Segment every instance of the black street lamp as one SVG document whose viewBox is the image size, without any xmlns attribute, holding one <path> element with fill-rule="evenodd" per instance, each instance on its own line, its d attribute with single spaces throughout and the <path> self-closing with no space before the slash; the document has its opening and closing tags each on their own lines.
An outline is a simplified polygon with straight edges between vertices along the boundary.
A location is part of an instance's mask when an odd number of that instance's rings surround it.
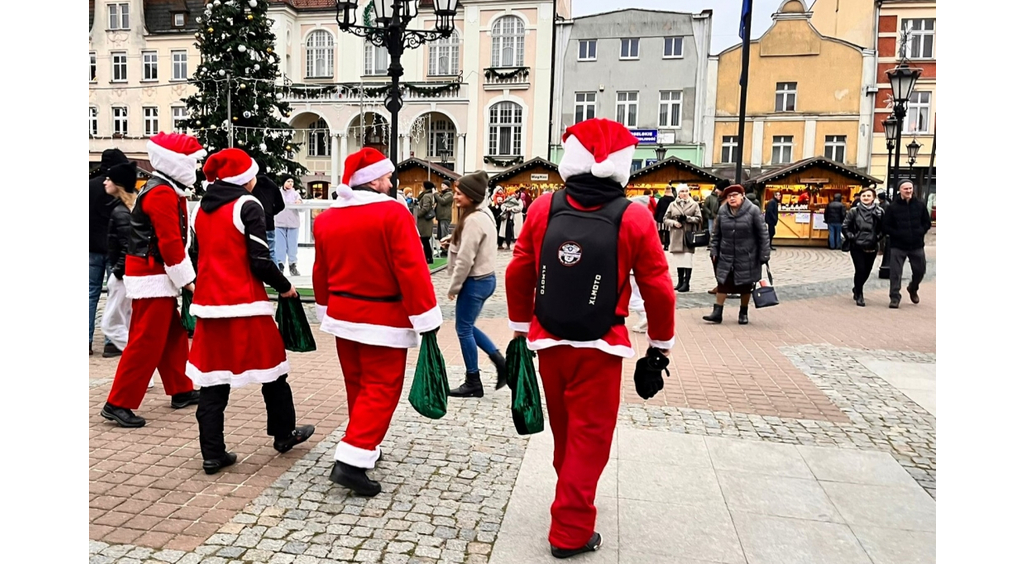
<svg viewBox="0 0 1024 564">
<path fill-rule="evenodd" d="M 662 144 L 658 144 L 657 148 L 655 150 L 656 158 L 658 162 L 663 161 L 666 155 L 667 150 Z"/>
<path fill-rule="evenodd" d="M 907 160 L 911 168 L 915 164 L 921 145 L 917 143 L 916 138 L 912 140 L 912 142 L 907 145 Z"/>
<path fill-rule="evenodd" d="M 399 81 L 404 72 L 400 59 L 406 48 L 414 49 L 425 43 L 449 37 L 454 29 L 454 19 L 457 8 L 457 0 L 433 0 L 433 8 L 435 15 L 435 28 L 431 30 L 408 29 L 408 25 L 418 14 L 420 0 L 371 0 L 374 14 L 374 26 L 357 25 L 359 0 L 336 0 L 336 19 L 340 29 L 365 38 L 373 45 L 387 48 L 391 61 L 387 73 L 391 80 L 391 90 L 385 98 L 385 106 L 391 113 L 389 155 L 396 168 L 398 163 L 398 114 L 403 105 Z M 397 187 L 392 186 L 391 197 L 396 195 Z"/>
</svg>

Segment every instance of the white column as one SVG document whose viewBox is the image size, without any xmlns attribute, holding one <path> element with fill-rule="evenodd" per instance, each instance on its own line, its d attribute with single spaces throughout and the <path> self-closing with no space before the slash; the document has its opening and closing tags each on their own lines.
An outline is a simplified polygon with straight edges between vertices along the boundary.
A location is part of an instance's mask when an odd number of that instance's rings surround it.
<svg viewBox="0 0 1024 564">
<path fill-rule="evenodd" d="M 809 119 L 805 121 L 805 126 L 803 138 L 803 144 L 802 159 L 810 158 L 815 156 L 816 136 L 816 119 Z"/>
<path fill-rule="evenodd" d="M 864 94 L 861 99 L 861 103 L 857 142 L 856 166 L 862 168 L 870 170 L 872 157 L 872 142 L 874 122 L 874 113 L 875 99 L 877 95 L 877 89 L 874 85 L 877 69 L 876 52 L 872 50 L 865 50 L 863 55 L 862 76 L 862 82 L 864 89 Z M 869 91 L 870 86 L 874 92 Z M 851 157 L 847 156 L 848 162 Z M 886 166 L 883 161 L 882 166 Z"/>
<path fill-rule="evenodd" d="M 764 119 L 754 119 L 752 126 L 752 132 L 750 140 L 751 144 L 751 167 L 756 168 L 762 166 L 763 158 L 764 134 Z"/>
<path fill-rule="evenodd" d="M 461 175 L 465 173 L 465 168 L 466 134 L 461 132 L 457 137 L 455 172 Z"/>
<path fill-rule="evenodd" d="M 341 151 L 341 137 L 338 133 L 331 136 L 331 161 L 330 184 L 332 188 L 339 183 L 340 174 L 340 168 L 339 164 L 343 158 Z"/>
<path fill-rule="evenodd" d="M 341 134 L 339 137 L 338 164 L 336 167 L 338 183 L 340 184 L 340 180 L 344 174 L 344 162 L 349 152 L 348 141 L 349 143 L 349 135 L 345 134 Z"/>
<path fill-rule="evenodd" d="M 407 134 L 403 136 L 404 138 L 402 145 L 403 149 L 401 152 L 401 156 L 400 161 L 403 161 L 409 158 L 411 154 L 411 136 Z M 422 158 L 426 156 L 425 155 L 420 157 Z"/>
</svg>

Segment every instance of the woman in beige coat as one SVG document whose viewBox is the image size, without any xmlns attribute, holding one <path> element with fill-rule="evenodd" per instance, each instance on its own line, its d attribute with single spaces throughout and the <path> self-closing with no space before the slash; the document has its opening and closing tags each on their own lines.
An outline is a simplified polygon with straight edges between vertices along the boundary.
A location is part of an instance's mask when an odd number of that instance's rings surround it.
<svg viewBox="0 0 1024 564">
<path fill-rule="evenodd" d="M 702 218 L 699 204 L 690 195 L 690 188 L 685 183 L 677 187 L 678 196 L 670 205 L 665 214 L 665 223 L 670 226 L 669 257 L 669 264 L 677 268 L 678 282 L 675 290 L 679 292 L 689 292 L 689 284 L 692 271 L 695 248 L 687 247 L 685 237 L 686 233 L 700 231 L 702 227 Z"/>
</svg>

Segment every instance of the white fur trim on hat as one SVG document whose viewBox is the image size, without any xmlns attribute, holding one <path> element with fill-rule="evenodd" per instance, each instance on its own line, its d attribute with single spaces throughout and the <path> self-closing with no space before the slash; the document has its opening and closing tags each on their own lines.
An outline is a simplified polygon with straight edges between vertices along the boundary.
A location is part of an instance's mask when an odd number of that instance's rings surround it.
<svg viewBox="0 0 1024 564">
<path fill-rule="evenodd" d="M 564 179 L 580 174 L 589 173 L 600 178 L 609 178 L 618 182 L 624 187 L 628 184 L 635 147 L 629 146 L 609 154 L 605 161 L 596 164 L 594 157 L 579 141 L 576 136 L 571 135 L 563 143 L 564 154 L 558 168 L 560 176 Z"/>
<path fill-rule="evenodd" d="M 196 174 L 198 161 L 206 155 L 206 150 L 201 150 L 189 155 L 174 152 L 159 145 L 150 140 L 147 144 L 147 151 L 150 158 L 150 163 L 154 169 L 168 175 L 174 180 L 187 186 L 193 185 L 197 178 Z"/>
<path fill-rule="evenodd" d="M 256 176 L 259 170 L 259 167 L 255 160 L 251 159 L 251 166 L 244 173 L 234 176 L 221 178 L 221 180 L 227 183 L 241 186 L 246 184 Z"/>
<path fill-rule="evenodd" d="M 391 160 L 386 158 L 382 160 L 357 170 L 352 175 L 348 184 L 350 186 L 361 186 L 395 171 L 394 165 Z"/>
</svg>

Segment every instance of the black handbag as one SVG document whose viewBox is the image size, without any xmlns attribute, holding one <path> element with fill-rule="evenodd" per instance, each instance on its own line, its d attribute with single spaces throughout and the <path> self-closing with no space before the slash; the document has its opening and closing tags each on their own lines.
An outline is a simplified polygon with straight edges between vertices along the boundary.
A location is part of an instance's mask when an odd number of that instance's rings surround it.
<svg viewBox="0 0 1024 564">
<path fill-rule="evenodd" d="M 756 284 L 752 294 L 755 308 L 760 308 L 778 305 L 779 301 L 775 290 L 773 286 L 773 280 L 768 263 L 765 263 L 769 285 L 763 286 L 760 283 Z"/>
<path fill-rule="evenodd" d="M 707 246 L 710 241 L 710 234 L 705 230 L 700 231 L 690 231 L 686 232 L 684 237 L 686 246 L 691 248 Z"/>
</svg>

